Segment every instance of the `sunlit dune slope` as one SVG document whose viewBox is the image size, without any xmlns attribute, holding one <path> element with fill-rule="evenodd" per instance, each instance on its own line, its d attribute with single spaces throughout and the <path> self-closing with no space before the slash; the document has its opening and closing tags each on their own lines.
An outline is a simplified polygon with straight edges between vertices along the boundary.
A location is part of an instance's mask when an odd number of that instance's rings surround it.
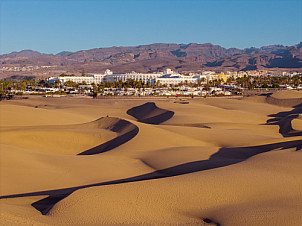
<svg viewBox="0 0 302 226">
<path fill-rule="evenodd" d="M 158 180 L 132 183 L 115 186 L 98 187 L 80 190 L 59 203 L 50 211 L 49 216 L 61 219 L 69 219 L 71 223 L 84 222 L 110 224 L 139 224 L 143 223 L 150 224 L 187 224 L 200 225 L 205 217 L 225 225 L 298 225 L 302 222 L 300 211 L 302 207 L 300 200 L 293 197 L 298 197 L 301 193 L 302 180 L 297 178 L 298 172 L 302 170 L 300 162 L 302 154 L 290 149 L 281 151 L 263 154 L 253 158 L 239 165 L 207 171 Z"/>
<path fill-rule="evenodd" d="M 301 160 L 302 162 L 301 92 L 282 91 L 276 93 L 240 98 L 185 98 L 186 104 L 179 104 L 177 98 L 110 98 L 106 99 L 56 98 L 30 97 L 24 100 L 0 101 L 0 225 L 218 225 L 301 225 L 302 197 Z M 168 117 L 163 117 L 164 112 L 170 112 Z"/>
</svg>

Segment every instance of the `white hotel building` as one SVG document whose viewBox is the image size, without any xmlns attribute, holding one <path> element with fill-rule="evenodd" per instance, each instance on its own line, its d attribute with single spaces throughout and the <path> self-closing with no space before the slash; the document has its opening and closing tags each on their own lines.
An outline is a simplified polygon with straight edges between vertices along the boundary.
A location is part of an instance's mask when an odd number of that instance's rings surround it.
<svg viewBox="0 0 302 226">
<path fill-rule="evenodd" d="M 175 86 L 173 85 L 184 84 L 191 84 L 189 83 L 195 84 L 201 81 L 202 76 L 192 76 L 194 75 L 188 76 L 177 74 L 169 74 L 167 75 L 166 75 L 159 77 L 155 79 L 155 83 L 159 83 L 160 85 Z"/>
<path fill-rule="evenodd" d="M 131 73 L 121 74 L 113 74 L 104 76 L 103 81 L 104 82 L 110 82 L 119 81 L 126 82 L 126 81 L 131 79 L 136 81 L 140 81 L 140 80 L 145 84 L 149 83 L 153 84 L 156 78 L 162 76 L 162 74 L 152 73 L 148 73 L 148 74 L 132 72 Z"/>
<path fill-rule="evenodd" d="M 123 74 L 113 74 L 108 68 L 104 74 L 96 74 L 89 76 L 66 76 L 52 77 L 48 79 L 48 82 L 54 84 L 56 80 L 60 79 L 61 85 L 68 81 L 71 81 L 77 83 L 81 83 L 85 82 L 87 84 L 99 84 L 102 82 L 109 82 L 120 81 L 125 82 L 130 79 L 137 81 L 141 81 L 145 84 L 149 83 L 154 84 L 158 83 L 162 85 L 177 85 L 181 83 L 198 83 L 201 79 L 201 78 L 206 76 L 187 76 L 175 73 L 169 69 L 166 70 L 162 73 L 146 73 L 148 74 L 134 72 Z"/>
</svg>

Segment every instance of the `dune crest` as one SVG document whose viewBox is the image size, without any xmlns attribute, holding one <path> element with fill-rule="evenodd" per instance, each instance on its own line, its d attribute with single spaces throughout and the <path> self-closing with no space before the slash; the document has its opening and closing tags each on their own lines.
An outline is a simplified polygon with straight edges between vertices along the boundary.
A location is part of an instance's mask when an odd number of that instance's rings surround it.
<svg viewBox="0 0 302 226">
<path fill-rule="evenodd" d="M 302 140 L 294 140 L 291 141 L 248 147 L 228 148 L 222 148 L 205 160 L 194 161 L 174 166 L 164 169 L 157 170 L 151 173 L 141 175 L 133 177 L 87 185 L 69 188 L 44 191 L 4 196 L 0 196 L 0 199 L 7 198 L 25 197 L 30 196 L 49 195 L 48 197 L 31 204 L 44 215 L 50 211 L 54 205 L 74 192 L 80 189 L 92 187 L 127 183 L 132 182 L 144 181 L 177 176 L 203 171 L 214 169 L 237 164 L 262 153 L 273 151 L 273 150 L 278 151 L 291 148 L 295 148 L 297 152 L 302 149 Z"/>
<path fill-rule="evenodd" d="M 3 181 L 0 185 L 0 225 L 38 224 L 52 225 L 206 225 L 301 225 L 302 221 L 301 215 L 302 205 L 300 201 L 302 180 L 301 173 L 302 147 L 301 100 L 299 91 L 241 98 L 198 98 L 190 99 L 190 104 L 175 104 L 173 98 L 152 98 L 146 103 L 147 98 L 129 98 L 79 99 L 67 98 L 53 99 L 38 97 L 31 97 L 26 100 L 0 102 L 1 111 L 5 114 L 1 121 L 0 130 L 8 139 L 0 139 L 0 168 Z M 51 148 L 74 149 L 71 153 L 48 153 Z M 48 145 L 47 151 L 41 152 L 36 148 Z M 22 141 L 18 137 L 26 132 L 28 137 Z M 115 116 L 98 118 L 99 114 Z M 86 145 L 75 149 L 78 144 Z M 61 140 L 55 141 L 59 135 Z"/>
<path fill-rule="evenodd" d="M 266 103 L 279 106 L 286 107 L 293 107 L 302 104 L 302 92 L 300 91 L 292 91 L 282 90 L 282 91 L 271 93 L 265 93 L 254 96 L 252 96 L 244 97 L 243 99 L 249 100 L 255 102 L 262 103 Z"/>
<path fill-rule="evenodd" d="M 163 122 L 168 120 L 173 117 L 174 113 L 175 112 L 167 110 L 159 108 L 158 108 L 154 102 L 148 102 L 144 104 L 139 106 L 134 107 L 128 110 L 127 113 L 128 114 L 134 117 L 140 122 L 146 123 L 149 124 L 160 124 Z"/>
<path fill-rule="evenodd" d="M 131 123 L 128 121 L 113 117 L 103 117 L 93 122 L 93 124 L 100 128 L 106 129 L 111 131 L 117 133 L 117 137 L 102 144 L 85 151 L 78 154 L 79 155 L 90 155 L 97 154 L 108 151 L 119 146 L 135 137 L 139 131 L 139 128 L 135 125 Z"/>
</svg>

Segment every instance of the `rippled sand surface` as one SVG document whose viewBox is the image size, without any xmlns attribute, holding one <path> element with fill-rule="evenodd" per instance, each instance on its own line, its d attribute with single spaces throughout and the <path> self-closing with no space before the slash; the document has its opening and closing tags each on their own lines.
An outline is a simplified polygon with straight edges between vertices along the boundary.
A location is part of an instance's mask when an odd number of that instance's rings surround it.
<svg viewBox="0 0 302 226">
<path fill-rule="evenodd" d="M 282 91 L 278 93 L 240 98 L 186 98 L 186 105 L 173 98 L 121 98 L 99 99 L 65 97 L 61 98 L 48 98 L 32 96 L 28 99 L 4 101 L 0 102 L 0 225 L 217 225 L 302 225 L 302 219 L 302 125 L 302 91 Z"/>
</svg>

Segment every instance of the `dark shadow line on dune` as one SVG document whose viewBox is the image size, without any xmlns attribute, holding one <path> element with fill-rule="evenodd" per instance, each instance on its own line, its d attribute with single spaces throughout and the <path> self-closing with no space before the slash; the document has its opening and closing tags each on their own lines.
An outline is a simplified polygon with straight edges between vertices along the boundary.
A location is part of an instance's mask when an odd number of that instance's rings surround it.
<svg viewBox="0 0 302 226">
<path fill-rule="evenodd" d="M 166 121 L 173 117 L 174 113 L 175 112 L 170 111 L 166 111 L 168 112 L 165 112 L 156 116 L 140 120 L 138 121 L 141 122 L 149 124 L 153 124 L 158 125 L 165 121 Z"/>
<path fill-rule="evenodd" d="M 175 126 L 190 127 L 201 128 L 208 129 L 212 129 L 212 127 L 208 126 L 203 123 L 181 123 L 177 124 L 164 124 L 162 125 L 169 126 Z"/>
<path fill-rule="evenodd" d="M 218 222 L 216 222 L 208 218 L 204 218 L 203 221 L 204 222 L 208 224 L 213 224 L 211 225 L 215 224 L 216 226 L 220 226 L 222 225 Z"/>
<path fill-rule="evenodd" d="M 102 153 L 113 149 L 127 142 L 133 138 L 138 134 L 139 130 L 139 128 L 133 124 L 125 120 L 119 120 L 119 122 L 111 129 L 109 129 L 113 132 L 119 133 L 117 137 L 106 142 L 102 144 L 87 150 L 76 155 L 92 155 Z M 129 125 L 133 127 L 132 129 L 127 132 L 122 131 L 122 129 Z"/>
<path fill-rule="evenodd" d="M 56 125 L 48 125 L 46 130 L 53 129 L 58 129 L 83 128 L 90 129 L 92 124 L 96 124 L 96 127 L 102 129 L 109 130 L 117 134 L 117 137 L 110 140 L 95 147 L 89 149 L 77 154 L 78 155 L 90 155 L 102 153 L 113 149 L 127 142 L 136 136 L 139 132 L 139 128 L 134 124 L 128 121 L 115 117 L 103 117 L 91 122 L 79 124 L 58 126 Z M 21 127 L 16 127 L 25 130 L 40 129 L 46 126 L 23 126 Z M 5 131 L 14 131 L 16 128 L 10 128 Z"/>
<path fill-rule="evenodd" d="M 168 120 L 173 117 L 174 113 L 175 112 L 167 110 L 160 108 L 158 108 L 154 102 L 147 102 L 147 103 L 132 108 L 127 111 L 127 114 L 130 115 L 135 118 L 140 122 L 146 123 L 149 124 L 153 124 L 157 125 L 162 123 L 163 122 Z M 150 116 L 147 115 L 152 115 Z"/>
<path fill-rule="evenodd" d="M 189 104 L 189 101 L 175 101 L 172 103 L 183 104 Z"/>
<path fill-rule="evenodd" d="M 268 122 L 264 125 L 278 125 L 279 127 L 279 132 L 283 137 L 287 137 L 302 136 L 302 131 L 292 129 L 292 120 L 298 117 L 302 112 L 302 104 L 298 104 L 300 105 L 293 106 L 293 110 L 289 111 L 280 112 L 276 114 L 267 115 L 270 117 L 274 117 L 266 121 Z"/>
<path fill-rule="evenodd" d="M 54 205 L 71 194 L 75 191 L 80 189 L 92 187 L 127 183 L 151 180 L 172 177 L 197 172 L 233 165 L 244 161 L 253 156 L 274 150 L 279 150 L 291 148 L 296 148 L 297 151 L 302 148 L 302 140 L 296 140 L 294 141 L 290 141 L 270 144 L 257 146 L 228 148 L 222 148 L 217 152 L 211 155 L 209 159 L 191 162 L 175 166 L 160 170 L 154 172 L 132 177 L 87 185 L 73 187 L 69 188 L 44 191 L 10 195 L 0 196 L 0 199 L 22 197 L 33 196 L 48 195 L 48 197 L 33 203 L 32 206 L 39 210 L 43 215 L 47 214 Z"/>
</svg>

